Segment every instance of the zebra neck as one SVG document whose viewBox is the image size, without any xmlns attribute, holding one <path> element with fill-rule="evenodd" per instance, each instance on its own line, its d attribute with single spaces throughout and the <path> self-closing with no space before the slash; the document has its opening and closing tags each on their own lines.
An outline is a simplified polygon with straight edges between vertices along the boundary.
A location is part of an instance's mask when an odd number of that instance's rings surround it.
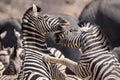
<svg viewBox="0 0 120 80">
<path fill-rule="evenodd" d="M 105 39 L 101 39 L 98 37 L 93 36 L 95 35 L 90 34 L 86 34 L 84 35 L 83 35 L 81 39 L 82 39 L 80 43 L 81 43 L 81 49 L 83 53 L 89 53 L 95 51 L 95 52 L 98 51 L 108 51 L 108 47 L 106 43 L 107 42 L 103 40 Z"/>
<path fill-rule="evenodd" d="M 47 45 L 45 39 L 45 35 L 39 34 L 33 34 L 32 32 L 30 33 L 23 33 L 24 37 L 23 35 L 23 46 L 26 51 L 33 50 L 33 52 L 38 53 L 42 52 L 48 54 L 49 54 L 49 51 L 47 49 Z"/>
</svg>

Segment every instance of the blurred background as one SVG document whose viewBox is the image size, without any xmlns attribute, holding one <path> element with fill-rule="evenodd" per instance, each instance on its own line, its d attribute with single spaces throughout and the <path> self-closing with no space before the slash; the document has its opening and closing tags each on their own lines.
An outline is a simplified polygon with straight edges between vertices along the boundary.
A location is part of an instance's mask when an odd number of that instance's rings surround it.
<svg viewBox="0 0 120 80">
<path fill-rule="evenodd" d="M 42 8 L 44 13 L 64 13 L 69 15 L 77 19 L 85 5 L 89 3 L 91 0 L 0 0 L 0 19 L 4 19 L 10 17 L 18 18 L 21 19 L 23 15 L 24 12 L 31 6 L 32 6 L 33 3 L 41 7 Z"/>
<path fill-rule="evenodd" d="M 22 60 L 15 56 L 17 54 L 19 54 L 19 50 L 21 50 L 21 48 L 17 48 L 16 45 L 17 43 L 17 46 L 20 42 L 19 37 L 20 39 L 20 36 L 16 36 L 14 30 L 15 27 L 18 32 L 21 32 L 21 23 L 18 21 L 22 19 L 23 15 L 28 8 L 32 6 L 32 4 L 34 4 L 40 6 L 42 9 L 43 10 L 42 13 L 64 13 L 69 15 L 73 17 L 72 18 L 78 19 L 78 17 L 80 14 L 82 10 L 91 0 L 0 0 L 0 41 L 1 39 L 0 44 L 0 59 L 5 66 L 6 67 L 5 74 L 16 74 L 16 71 L 13 73 L 11 73 L 11 67 L 18 67 L 14 70 L 20 70 L 20 65 L 21 67 Z M 48 37 L 48 43 L 49 41 L 53 46 L 53 44 L 62 51 L 63 51 L 65 56 L 71 59 L 76 61 L 79 60 L 80 54 L 78 50 L 69 49 L 64 47 L 58 46 L 54 43 L 50 41 L 49 40 L 50 38 L 52 41 L 52 38 Z M 6 54 L 1 51 L 5 50 L 9 55 L 5 56 L 1 56 L 1 54 Z M 7 32 L 8 33 L 4 34 L 3 38 L 1 37 L 2 35 L 6 30 Z M 74 21 L 76 20 L 71 20 L 71 22 L 76 24 L 78 23 Z M 15 64 L 11 66 L 10 68 L 10 66 L 13 62 Z M 9 51 L 9 48 L 7 47 L 10 47 L 11 48 Z M 12 47 L 13 47 L 14 47 L 13 50 Z M 20 55 L 22 53 L 21 51 Z M 9 58 L 6 57 L 9 56 Z M 12 61 L 12 62 L 9 61 L 13 60 Z M 17 42 L 18 39 L 18 44 Z M 10 52 L 9 54 L 8 51 Z M 73 54 L 76 53 L 78 54 Z M 5 49 L 6 47 L 7 49 Z M 67 19 L 67 16 L 66 17 Z M 73 25 L 74 27 L 74 24 Z M 11 53 L 10 51 L 11 50 Z M 67 54 L 68 53 L 70 54 Z"/>
<path fill-rule="evenodd" d="M 42 13 L 64 13 L 69 15 L 72 16 L 72 20 L 69 19 L 70 23 L 72 23 L 74 27 L 75 26 L 74 23 L 76 24 L 77 23 L 73 18 L 78 19 L 78 18 L 81 13 L 81 12 L 86 5 L 93 0 L 0 0 L 0 29 L 1 27 L 0 36 L 0 45 L 3 45 L 2 44 L 2 40 L 4 44 L 6 44 L 6 46 L 4 45 L 3 47 L 8 48 L 7 50 L 6 50 L 8 54 L 9 54 L 8 52 L 9 50 L 10 54 L 11 55 L 6 55 L 9 56 L 14 56 L 14 54 L 19 54 L 19 48 L 18 50 L 14 44 L 18 44 L 17 41 L 19 38 L 17 39 L 15 34 L 14 32 L 14 28 L 16 28 L 17 32 L 21 32 L 21 24 L 19 20 L 21 20 L 23 16 L 23 15 L 28 8 L 32 6 L 32 4 L 35 4 L 41 7 L 42 9 Z M 63 50 L 65 57 L 69 58 L 75 61 L 78 61 L 80 58 L 80 51 L 78 55 L 78 52 L 78 50 L 74 50 L 63 47 L 58 46 L 61 50 L 61 51 Z M 120 62 L 120 47 L 119 47 L 117 48 L 116 48 L 112 51 L 116 56 L 119 60 Z M 113 29 L 110 29 L 114 31 L 111 31 L 109 32 L 110 28 L 110 26 L 106 26 L 105 24 L 105 26 L 109 33 L 111 33 L 112 33 L 116 32 L 115 39 L 117 36 L 120 40 L 118 33 Z M 9 58 L 7 59 L 6 56 L 1 56 L 0 57 L 1 61 L 3 59 L 3 63 L 8 64 L 12 62 L 6 61 L 4 60 L 6 59 L 9 60 Z M 12 60 L 15 61 L 21 61 L 21 63 L 17 62 L 15 63 L 13 62 L 15 66 L 18 66 L 20 68 L 22 61 L 20 60 Z M 10 53 L 9 48 L 7 47 L 11 47 L 11 45 L 15 47 L 15 50 L 14 48 Z M 4 38 L 1 37 L 2 33 L 4 32 L 7 31 L 6 35 L 3 36 Z M 6 72 L 7 74 L 11 74 L 10 71 L 11 70 L 5 70 L 10 72 Z M 52 46 L 54 44 L 50 42 L 52 41 L 47 41 L 51 43 Z M 0 54 L 2 53 L 2 49 L 1 49 L 0 50 Z M 114 35 L 111 37 L 111 34 L 110 37 L 113 39 Z M 115 30 L 119 30 L 120 28 L 118 29 L 116 28 Z M 7 69 L 11 69 L 9 67 L 9 65 Z M 111 25 L 108 21 L 107 24 L 109 24 Z M 67 19 L 67 15 L 65 18 Z M 13 57 L 11 60 L 14 59 Z M 114 26 L 111 27 L 114 28 Z M 4 57 L 6 58 L 2 58 L 2 57 Z M 77 53 L 77 54 L 73 54 L 76 53 Z M 111 9 L 110 7 L 109 9 Z M 106 10 L 105 12 L 107 12 Z M 102 22 L 104 22 L 103 20 Z M 20 35 L 19 37 L 21 37 Z M 113 42 L 115 42 L 114 40 Z M 2 48 L 1 46 L 0 47 L 1 48 Z M 119 6 L 119 3 L 118 4 Z M 4 51 L 4 48 L 3 49 Z"/>
</svg>

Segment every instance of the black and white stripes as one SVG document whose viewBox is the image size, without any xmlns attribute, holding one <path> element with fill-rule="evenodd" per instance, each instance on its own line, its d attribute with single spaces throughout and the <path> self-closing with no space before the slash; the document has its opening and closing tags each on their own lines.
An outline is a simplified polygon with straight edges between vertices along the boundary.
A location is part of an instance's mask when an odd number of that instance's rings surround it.
<svg viewBox="0 0 120 80">
<path fill-rule="evenodd" d="M 22 19 L 23 20 L 22 24 L 23 40 L 23 47 L 25 50 L 25 58 L 23 62 L 20 74 L 18 78 L 18 80 L 36 80 L 38 79 L 43 80 L 45 77 L 45 80 L 52 80 L 53 77 L 57 78 L 55 77 L 57 76 L 54 76 L 54 73 L 58 73 L 60 75 L 58 76 L 57 77 L 58 78 L 65 75 L 59 73 L 61 72 L 56 69 L 56 65 L 52 64 L 54 65 L 48 64 L 42 61 L 42 55 L 45 54 L 49 54 L 47 55 L 51 54 L 49 50 L 47 49 L 47 45 L 45 39 L 45 37 L 46 33 L 47 33 L 60 30 L 62 29 L 61 26 L 69 24 L 66 22 L 68 21 L 66 21 L 60 17 L 56 17 L 47 15 L 41 16 L 42 15 L 37 15 L 41 10 L 40 8 L 35 6 L 34 4 L 32 8 L 31 6 L 31 8 L 27 10 Z M 57 72 L 53 72 L 52 74 L 52 70 L 49 69 L 52 69 Z M 64 78 L 61 80 L 64 80 L 65 77 L 61 77 Z M 59 80 L 61 79 L 57 79 Z"/>
<path fill-rule="evenodd" d="M 57 39 L 56 40 L 63 45 L 68 47 L 81 49 L 83 53 L 82 52 L 81 59 L 77 62 L 75 62 L 66 58 L 62 59 L 55 58 L 48 56 L 44 56 L 43 60 L 45 60 L 47 62 L 56 63 L 60 63 L 67 66 L 68 67 L 78 76 L 81 78 L 87 78 L 89 80 L 119 80 L 120 78 L 120 64 L 113 54 L 110 52 L 109 51 L 109 46 L 107 44 L 107 39 L 105 38 L 104 37 L 99 28 L 95 25 L 93 25 L 89 23 L 82 25 L 85 27 L 82 27 L 76 31 L 61 32 L 56 34 Z"/>
</svg>

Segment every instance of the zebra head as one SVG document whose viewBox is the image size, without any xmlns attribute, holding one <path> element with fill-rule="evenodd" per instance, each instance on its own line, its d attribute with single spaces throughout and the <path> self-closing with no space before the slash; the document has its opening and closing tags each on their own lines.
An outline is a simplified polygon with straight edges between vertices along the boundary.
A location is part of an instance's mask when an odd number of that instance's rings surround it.
<svg viewBox="0 0 120 80">
<path fill-rule="evenodd" d="M 68 21 L 61 16 L 58 16 L 45 14 L 44 16 L 43 14 L 44 20 L 46 23 L 46 29 L 43 29 L 47 32 L 60 31 L 64 30 L 64 29 L 68 28 L 69 24 L 70 25 Z"/>
<path fill-rule="evenodd" d="M 44 34 L 51 32 L 53 32 L 61 30 L 64 28 L 65 28 L 69 25 L 68 21 L 66 21 L 63 17 L 50 15 L 47 14 L 43 15 L 40 14 L 41 10 L 41 8 L 35 5 L 32 6 L 34 7 L 29 8 L 25 13 L 22 19 L 23 21 L 22 25 L 26 24 L 30 26 L 32 30 L 33 30 L 33 29 L 37 31 L 41 34 L 41 33 Z"/>
<path fill-rule="evenodd" d="M 91 33 L 92 35 L 93 29 L 89 27 L 91 25 L 88 23 L 82 27 L 75 28 L 71 28 L 67 30 L 64 30 L 60 32 L 55 33 L 54 37 L 56 38 L 54 39 L 56 43 L 67 47 L 74 48 L 78 48 L 78 50 L 81 46 L 81 42 L 80 44 L 81 38 L 82 37 L 84 33 Z"/>
<path fill-rule="evenodd" d="M 0 50 L 0 60 L 4 65 L 6 68 L 8 66 L 10 62 L 10 58 L 13 52 L 14 48 L 14 47 L 10 48 L 5 48 L 2 50 Z"/>
<path fill-rule="evenodd" d="M 56 43 L 67 47 L 74 48 L 79 48 L 79 44 L 78 40 L 79 38 L 79 34 L 78 34 L 75 32 L 70 31 L 66 30 L 67 31 L 63 31 L 61 32 L 55 33 L 54 38 L 55 36 L 55 41 Z M 78 39 L 77 40 L 77 38 L 78 38 Z"/>
</svg>

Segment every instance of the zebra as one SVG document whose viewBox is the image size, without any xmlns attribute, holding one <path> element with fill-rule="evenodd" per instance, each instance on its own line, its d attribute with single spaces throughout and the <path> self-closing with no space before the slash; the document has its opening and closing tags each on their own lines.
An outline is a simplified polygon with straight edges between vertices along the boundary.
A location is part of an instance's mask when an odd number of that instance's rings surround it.
<svg viewBox="0 0 120 80">
<path fill-rule="evenodd" d="M 14 30 L 15 35 L 17 38 L 17 56 L 19 60 L 20 58 L 22 62 L 23 61 L 25 54 L 24 49 L 21 47 L 23 47 L 22 44 L 22 38 L 20 37 L 22 37 L 20 33 L 18 31 Z M 48 49 L 51 53 L 53 55 L 58 58 L 64 58 L 65 57 L 62 53 L 62 52 L 57 49 L 52 47 L 48 47 Z M 66 66 L 59 64 L 57 64 L 58 69 L 63 73 L 65 73 L 66 67 Z M 17 61 L 17 60 L 16 59 L 16 61 Z"/>
<path fill-rule="evenodd" d="M 10 60 L 10 56 L 12 55 L 8 54 L 7 50 L 5 50 L 1 52 L 0 53 L 3 53 L 0 55 L 4 55 L 2 54 L 6 55 L 5 58 L 5 59 L 9 60 L 7 62 L 9 63 L 6 63 L 10 65 L 7 67 L 11 66 L 13 66 L 11 67 L 9 68 L 11 69 L 12 68 L 13 71 L 13 69 L 17 69 L 14 71 L 17 71 L 17 73 L 13 72 L 12 72 L 12 74 L 10 73 L 8 73 L 12 71 L 11 70 L 10 70 L 9 70 L 1 63 L 0 62 L 0 67 L 1 73 L 0 80 L 17 80 L 18 75 L 19 71 L 19 70 L 21 66 L 20 64 L 21 64 L 24 58 L 25 54 L 24 55 L 24 51 L 22 47 L 22 46 L 19 45 L 20 43 L 21 45 L 20 33 L 19 35 L 19 33 L 15 33 L 17 38 L 19 38 L 16 40 L 20 41 L 19 43 L 18 41 L 18 46 L 17 50 L 15 51 L 18 51 L 14 54 L 16 54 L 15 59 L 13 62 L 15 63 L 13 64 L 11 64 Z M 55 48 L 49 47 L 48 49 L 55 57 L 60 58 L 64 58 L 64 56 L 60 51 Z M 63 73 L 65 73 L 66 66 L 59 64 L 57 64 L 58 69 Z M 79 80 L 79 78 L 73 75 L 67 75 L 67 78 L 65 79 Z M 7 74 L 3 74 L 6 69 L 7 73 L 6 71 Z M 5 56 L 0 56 L 3 57 Z M 13 76 L 13 73 L 15 73 L 14 74 Z"/>
<path fill-rule="evenodd" d="M 61 71 L 63 74 L 64 76 L 65 74 L 65 80 L 81 80 L 81 79 L 74 75 L 68 74 L 66 74 L 65 69 L 66 71 L 66 66 L 65 66 L 61 64 L 55 64 L 57 65 L 57 69 Z M 48 47 L 48 49 L 52 54 L 53 56 L 54 54 L 54 57 L 62 59 L 66 57 L 61 53 L 62 52 L 57 49 L 52 47 Z M 55 73 L 55 74 L 59 76 L 59 75 Z M 60 80 L 62 79 L 61 77 Z"/>
<path fill-rule="evenodd" d="M 15 67 L 13 61 L 11 61 L 11 57 L 13 50 L 13 48 L 6 48 L 0 51 L 0 80 L 17 80 L 17 75 L 15 75 L 16 73 Z"/>
<path fill-rule="evenodd" d="M 104 38 L 103 34 L 101 34 L 99 30 L 100 30 L 98 26 L 94 24 L 90 24 L 89 22 L 85 24 L 84 23 L 83 27 L 76 29 L 70 29 L 67 31 L 63 31 L 58 33 L 57 32 L 55 36 L 58 43 L 65 46 L 73 48 L 78 48 L 82 53 L 80 60 L 77 62 L 75 62 L 71 60 L 66 58 L 62 59 L 55 58 L 53 57 L 48 56 L 50 55 L 45 55 L 43 58 L 43 59 L 45 62 L 54 63 L 59 63 L 64 65 L 71 69 L 77 76 L 83 79 L 94 80 L 119 80 L 120 78 L 120 64 L 114 55 L 109 50 L 109 48 L 107 44 L 106 38 Z"/>
<path fill-rule="evenodd" d="M 53 64 L 48 64 L 44 62 L 43 62 L 42 58 L 43 54 L 47 54 L 51 55 L 50 51 L 47 49 L 47 45 L 45 41 L 45 36 L 47 33 L 57 31 L 62 30 L 61 26 L 68 26 L 69 24 L 66 20 L 61 17 L 52 16 L 48 15 L 44 15 L 42 16 L 37 14 L 41 11 L 41 8 L 35 5 L 32 6 L 34 7 L 29 8 L 25 13 L 22 19 L 22 27 L 23 47 L 25 51 L 25 56 L 21 69 L 20 73 L 18 77 L 18 80 L 52 80 L 53 77 L 53 80 L 56 76 L 58 78 L 63 76 L 63 78 L 61 80 L 64 80 L 65 78 L 63 74 L 60 75 L 61 72 L 56 69 L 57 67 Z M 57 79 L 59 80 L 61 79 Z M 57 74 L 59 75 L 56 75 Z"/>
<path fill-rule="evenodd" d="M 19 48 L 17 51 L 16 55 L 17 53 L 17 55 L 14 61 L 15 64 L 13 65 L 11 64 L 13 67 L 12 66 L 13 70 L 15 68 L 17 72 L 16 74 L 13 74 L 15 75 L 8 73 L 10 74 L 3 74 L 6 69 L 6 66 L 5 68 L 4 63 L 3 65 L 1 61 L 0 64 L 0 71 L 1 69 L 0 73 L 1 75 L 0 76 L 0 80 L 17 80 L 18 75 L 20 67 L 22 66 L 18 64 L 23 63 L 19 61 L 23 61 L 23 58 L 21 58 L 21 53 L 23 57 L 24 55 L 24 53 L 22 52 L 24 52 L 22 48 Z M 50 51 L 55 57 L 60 58 L 64 58 L 65 57 L 60 51 L 55 48 L 49 47 L 48 50 L 50 50 Z M 57 64 L 58 69 L 64 74 L 65 72 L 66 66 L 59 64 Z M 67 79 L 72 80 L 70 79 L 75 80 L 82 80 L 77 77 L 73 75 L 67 75 L 66 78 L 66 80 L 69 80 Z M 10 64 L 10 62 L 9 60 L 9 63 L 7 64 Z M 10 56 L 9 54 L 8 56 Z"/>
<path fill-rule="evenodd" d="M 0 80 L 17 80 L 18 75 L 3 75 L 3 73 L 5 70 L 6 69 L 3 63 L 1 61 L 0 63 Z"/>
<path fill-rule="evenodd" d="M 19 76 L 15 75 L 5 75 L 3 74 L 6 68 L 5 68 L 4 64 L 0 61 L 0 80 L 17 80 L 17 77 Z"/>
<path fill-rule="evenodd" d="M 12 69 L 11 70 L 9 66 L 12 65 L 9 63 L 12 62 L 11 57 L 11 56 L 13 53 L 14 48 L 4 48 L 4 49 L 0 51 L 0 62 L 2 63 L 1 66 L 4 66 L 4 70 L 2 74 L 7 74 L 8 72 L 7 73 L 6 70 L 7 68 L 7 72 L 8 70 L 9 68 L 10 74 L 12 74 L 15 72 L 13 71 L 14 72 L 11 71 Z M 11 67 L 12 67 L 13 66 L 11 66 Z"/>
</svg>

